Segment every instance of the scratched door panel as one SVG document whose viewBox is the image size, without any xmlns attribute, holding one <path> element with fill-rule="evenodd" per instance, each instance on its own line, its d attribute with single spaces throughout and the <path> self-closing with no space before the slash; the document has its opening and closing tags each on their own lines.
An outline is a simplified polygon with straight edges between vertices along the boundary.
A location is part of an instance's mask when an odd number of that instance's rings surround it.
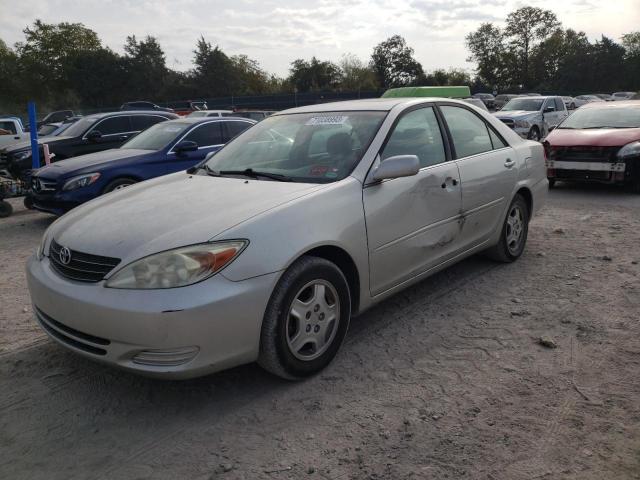
<svg viewBox="0 0 640 480">
<path fill-rule="evenodd" d="M 421 169 L 416 176 L 395 179 L 368 186 L 363 190 L 363 202 L 365 211 L 370 257 L 370 282 L 372 295 L 376 295 L 395 286 L 452 257 L 461 249 L 458 239 L 461 225 L 460 219 L 461 199 L 458 166 L 452 161 Z"/>
</svg>

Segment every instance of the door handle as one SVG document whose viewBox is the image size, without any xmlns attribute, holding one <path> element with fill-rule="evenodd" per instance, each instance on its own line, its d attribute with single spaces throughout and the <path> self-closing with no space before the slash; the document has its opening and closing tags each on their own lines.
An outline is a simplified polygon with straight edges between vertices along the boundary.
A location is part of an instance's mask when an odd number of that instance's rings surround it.
<svg viewBox="0 0 640 480">
<path fill-rule="evenodd" d="M 515 164 L 517 162 L 510 160 L 512 159 L 507 159 L 504 164 L 505 167 L 508 168 L 512 168 Z"/>
</svg>

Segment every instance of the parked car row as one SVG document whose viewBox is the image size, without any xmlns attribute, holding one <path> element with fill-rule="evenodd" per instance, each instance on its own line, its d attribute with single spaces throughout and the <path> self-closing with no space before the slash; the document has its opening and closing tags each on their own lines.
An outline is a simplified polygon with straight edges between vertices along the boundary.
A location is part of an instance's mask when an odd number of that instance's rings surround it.
<svg viewBox="0 0 640 480">
<path fill-rule="evenodd" d="M 579 95 L 575 97 L 567 96 L 562 97 L 567 110 L 573 110 L 588 103 L 602 101 L 617 101 L 633 99 L 640 99 L 640 93 L 632 92 L 617 92 L 612 94 L 601 94 Z M 494 95 L 489 93 L 476 93 L 472 97 L 482 100 L 486 107 L 490 110 L 501 110 L 512 98 L 521 97 L 542 96 L 538 93 L 504 94 L 500 94 L 494 97 Z"/>
<path fill-rule="evenodd" d="M 201 162 L 210 153 L 215 152 L 231 139 L 257 122 L 242 118 L 186 118 L 159 122 L 129 140 L 117 149 L 111 149 L 79 156 L 38 169 L 32 176 L 33 206 L 39 210 L 60 215 L 79 205 L 99 196 L 134 184 L 144 180 L 188 169 Z"/>
</svg>

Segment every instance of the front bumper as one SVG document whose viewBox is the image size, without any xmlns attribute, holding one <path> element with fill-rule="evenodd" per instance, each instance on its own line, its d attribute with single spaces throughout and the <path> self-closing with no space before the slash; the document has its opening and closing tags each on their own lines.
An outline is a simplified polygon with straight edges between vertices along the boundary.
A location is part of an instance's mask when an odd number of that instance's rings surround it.
<svg viewBox="0 0 640 480">
<path fill-rule="evenodd" d="M 574 180 L 591 181 L 603 183 L 624 183 L 628 172 L 624 162 L 603 162 L 593 161 L 589 162 L 579 161 L 565 161 L 547 160 L 546 164 L 547 170 L 547 177 L 562 180 Z"/>
<path fill-rule="evenodd" d="M 161 290 L 126 290 L 105 288 L 104 282 L 94 283 L 75 282 L 62 277 L 52 270 L 46 256 L 40 261 L 33 255 L 27 263 L 27 279 L 36 318 L 48 335 L 63 346 L 88 358 L 150 376 L 174 379 L 188 378 L 206 374 L 257 360 L 262 319 L 271 293 L 279 277 L 279 272 L 269 274 L 234 283 L 220 274 L 197 284 L 186 287 Z"/>
</svg>

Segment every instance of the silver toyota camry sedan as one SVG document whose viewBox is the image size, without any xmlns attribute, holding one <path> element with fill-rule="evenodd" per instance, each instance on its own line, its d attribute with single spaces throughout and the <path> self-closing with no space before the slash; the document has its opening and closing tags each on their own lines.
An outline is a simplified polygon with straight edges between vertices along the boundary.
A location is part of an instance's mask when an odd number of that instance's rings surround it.
<svg viewBox="0 0 640 480">
<path fill-rule="evenodd" d="M 345 337 L 351 317 L 412 284 L 474 253 L 487 252 L 498 261 L 513 262 L 524 252 L 530 218 L 543 204 L 548 187 L 543 146 L 523 139 L 491 115 L 462 101 L 428 98 L 393 98 L 352 101 L 297 108 L 272 115 L 243 133 L 194 169 L 150 180 L 100 197 L 59 218 L 47 231 L 37 251 L 27 264 L 28 283 L 36 317 L 43 329 L 57 342 L 79 354 L 133 371 L 166 378 L 192 377 L 255 361 L 274 374 L 290 379 L 304 378 L 321 370 L 334 358 Z"/>
</svg>

